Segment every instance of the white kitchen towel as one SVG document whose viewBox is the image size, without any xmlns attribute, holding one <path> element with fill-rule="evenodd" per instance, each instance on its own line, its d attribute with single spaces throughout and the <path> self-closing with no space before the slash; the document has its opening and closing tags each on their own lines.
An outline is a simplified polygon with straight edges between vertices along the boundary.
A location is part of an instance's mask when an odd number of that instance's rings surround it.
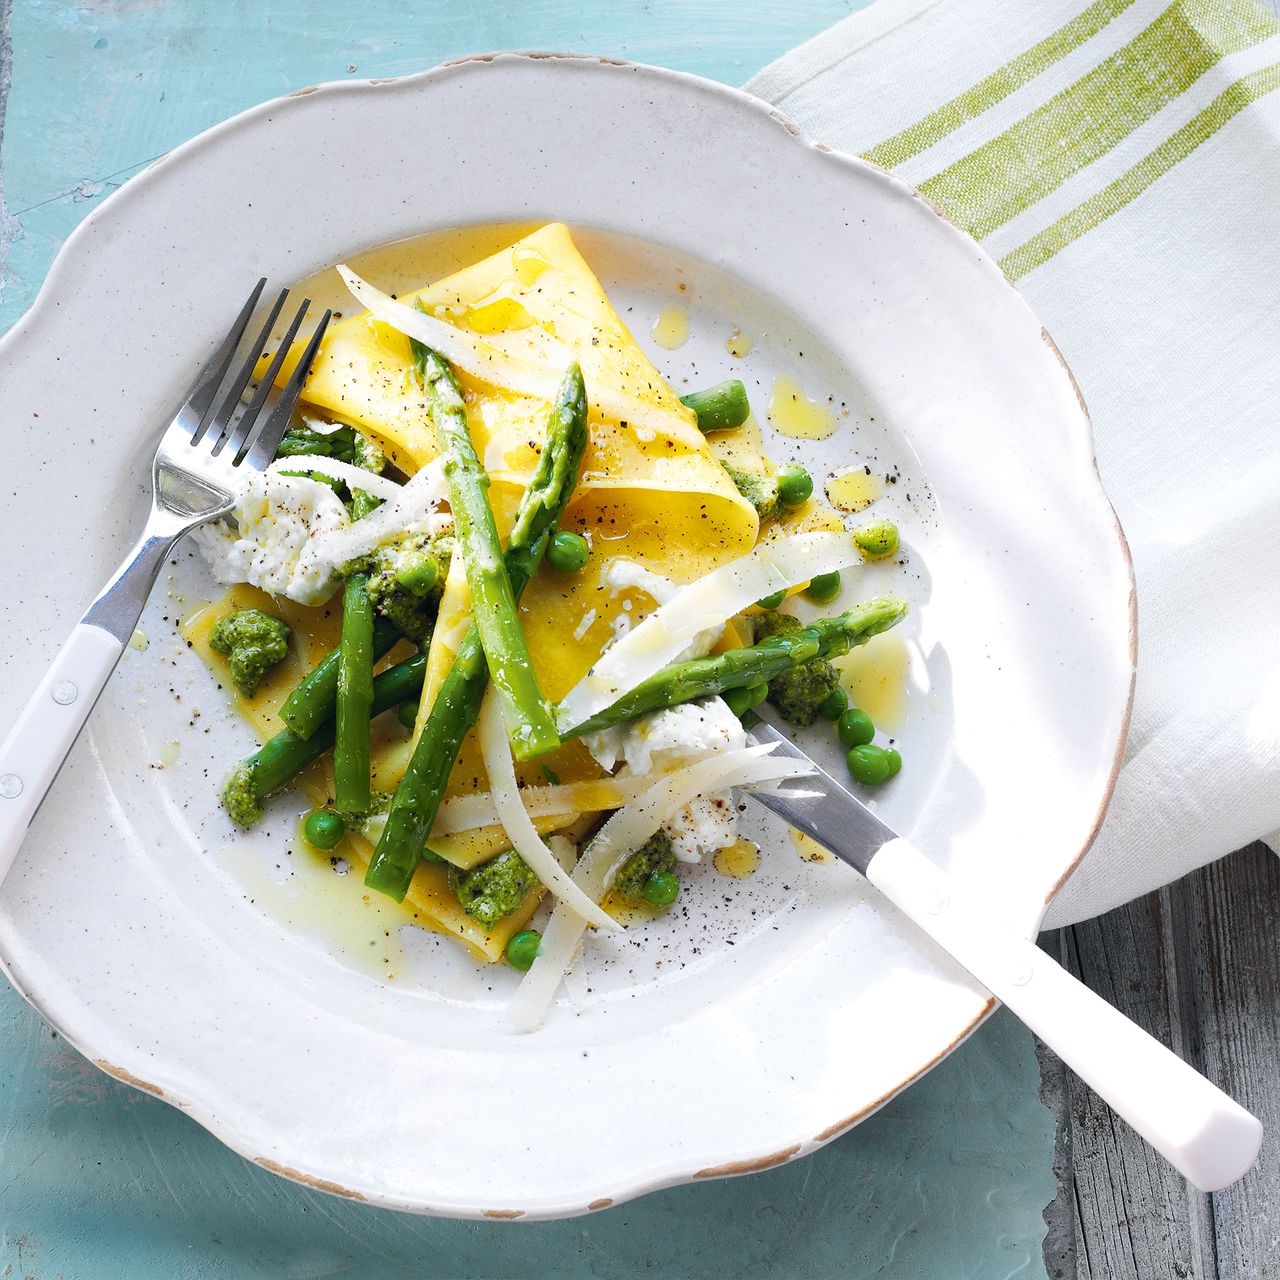
<svg viewBox="0 0 1280 1280">
<path fill-rule="evenodd" d="M 806 135 L 888 167 L 913 183 L 983 244 L 1025 295 L 1072 366 L 1093 417 L 1101 475 L 1130 540 L 1138 583 L 1139 663 L 1132 731 L 1116 792 L 1097 844 L 1050 909 L 1048 926 L 1084 920 L 1280 828 L 1280 92 L 1280 28 L 1269 12 L 1243 0 L 880 0 L 768 66 L 745 86 L 797 122 Z"/>
</svg>

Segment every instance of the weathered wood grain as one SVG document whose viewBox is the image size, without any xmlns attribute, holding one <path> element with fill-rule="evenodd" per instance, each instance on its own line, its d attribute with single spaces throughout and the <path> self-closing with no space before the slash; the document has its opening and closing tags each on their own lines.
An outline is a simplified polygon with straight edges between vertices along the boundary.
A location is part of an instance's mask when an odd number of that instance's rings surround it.
<svg viewBox="0 0 1280 1280">
<path fill-rule="evenodd" d="M 1073 1184 L 1071 1177 L 1071 1127 L 1066 1121 L 1069 1106 L 1070 1074 L 1064 1063 L 1038 1039 L 1036 1054 L 1041 1074 L 1039 1097 L 1054 1119 L 1055 1135 L 1053 1170 L 1059 1192 L 1043 1211 L 1046 1231 L 1042 1252 L 1047 1280 L 1077 1280 L 1076 1242 L 1076 1215 L 1069 1191 Z M 1042 945 L 1057 959 L 1061 960 L 1059 935 L 1055 933 L 1042 940 Z"/>
<path fill-rule="evenodd" d="M 1212 1197 L 1212 1219 L 1219 1280 L 1276 1280 L 1280 1275 L 1280 859 L 1259 844 L 1194 876 L 1184 900 L 1186 933 L 1198 943 L 1192 950 L 1188 979 L 1195 1001 L 1199 1039 L 1197 1054 L 1203 1070 L 1261 1118 L 1267 1135 L 1257 1164 L 1238 1185 Z"/>
<path fill-rule="evenodd" d="M 1077 1263 L 1079 1280 L 1143 1280 L 1155 1274 L 1209 1280 L 1214 1274 L 1211 1248 L 1206 1252 L 1206 1237 L 1212 1237 L 1207 1200 L 1192 1190 L 1174 1170 L 1119 1122 L 1090 1089 L 1071 1079 L 1069 1117 L 1077 1219 Z M 1187 1053 L 1186 1011 L 1182 1004 L 1171 924 L 1171 902 L 1181 891 L 1173 887 L 1065 932 L 1066 963 L 1104 997 L 1185 1057 Z"/>
<path fill-rule="evenodd" d="M 1043 1098 L 1059 1117 L 1062 1178 L 1058 1200 L 1047 1211 L 1046 1267 L 1049 1275 L 1084 1280 L 1259 1280 L 1280 1277 L 1280 954 L 1280 858 L 1256 844 L 1161 891 L 1045 940 L 1073 973 L 1201 1069 L 1261 1117 L 1269 1132 L 1258 1164 L 1241 1183 L 1211 1197 L 1196 1192 L 1109 1111 L 1095 1095 L 1048 1055 L 1043 1055 Z"/>
</svg>

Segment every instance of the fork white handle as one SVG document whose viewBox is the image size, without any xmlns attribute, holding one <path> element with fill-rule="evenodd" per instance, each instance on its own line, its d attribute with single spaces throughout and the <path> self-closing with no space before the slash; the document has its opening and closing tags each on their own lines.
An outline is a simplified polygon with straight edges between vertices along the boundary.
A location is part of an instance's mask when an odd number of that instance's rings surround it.
<svg viewBox="0 0 1280 1280">
<path fill-rule="evenodd" d="M 866 867 L 867 878 L 1007 1006 L 1104 1099 L 1127 1122 L 1202 1191 L 1215 1191 L 1239 1179 L 1255 1161 L 1262 1139 L 1261 1122 L 1194 1069 L 1059 966 L 1034 943 L 1014 933 L 975 889 L 954 882 L 908 842 L 898 837 L 881 847 Z"/>
<path fill-rule="evenodd" d="M 145 530 L 119 569 L 76 626 L 0 749 L 0 882 L 8 874 L 34 815 L 65 760 L 133 632 L 168 553 L 179 538 L 202 523 L 233 511 L 236 467 L 263 471 L 274 458 L 332 314 L 325 310 L 283 388 L 271 399 L 310 302 L 304 300 L 276 344 L 276 352 L 246 407 L 242 405 L 290 291 L 283 289 L 254 340 L 234 361 L 267 281 L 260 279 L 159 440 L 152 466 L 152 503 Z"/>
<path fill-rule="evenodd" d="M 65 642 L 0 748 L 0 882 L 9 873 L 34 815 L 66 759 L 129 639 L 176 535 L 172 528 L 157 528 L 154 521 Z"/>
</svg>

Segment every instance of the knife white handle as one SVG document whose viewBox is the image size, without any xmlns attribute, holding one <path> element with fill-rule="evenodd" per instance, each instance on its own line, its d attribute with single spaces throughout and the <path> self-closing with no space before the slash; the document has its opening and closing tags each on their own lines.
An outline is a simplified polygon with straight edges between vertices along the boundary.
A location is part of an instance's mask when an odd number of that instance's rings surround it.
<svg viewBox="0 0 1280 1280">
<path fill-rule="evenodd" d="M 1255 1161 L 1262 1139 L 1262 1126 L 1258 1120 L 1185 1062 L 1064 970 L 1032 942 L 1016 934 L 978 893 L 954 882 L 908 842 L 900 838 L 885 844 L 871 859 L 866 872 L 868 879 L 1022 1020 L 1116 1112 L 1202 1191 L 1216 1191 L 1239 1179 Z"/>
</svg>

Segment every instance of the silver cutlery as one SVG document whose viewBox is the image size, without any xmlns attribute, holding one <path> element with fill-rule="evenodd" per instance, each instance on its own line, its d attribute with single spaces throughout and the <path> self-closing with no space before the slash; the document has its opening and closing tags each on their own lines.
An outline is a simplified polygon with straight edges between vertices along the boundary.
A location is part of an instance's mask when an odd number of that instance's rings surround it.
<svg viewBox="0 0 1280 1280">
<path fill-rule="evenodd" d="M 1240 1178 L 1254 1162 L 1261 1144 L 1262 1126 L 1256 1118 L 1181 1059 L 1064 970 L 1030 940 L 1013 930 L 978 889 L 950 877 L 816 764 L 815 773 L 744 793 L 852 866 L 1029 1027 L 1146 1140 L 1202 1191 L 1216 1191 Z M 775 753 L 808 761 L 803 751 L 766 721 L 751 730 L 756 742 L 775 744 Z"/>
<path fill-rule="evenodd" d="M 304 353 L 280 393 L 272 392 L 310 303 L 305 299 L 291 318 L 268 369 L 243 405 L 263 352 L 289 297 L 284 289 L 247 346 L 240 348 L 267 281 L 258 281 L 236 319 L 160 437 L 152 467 L 152 504 L 143 532 L 119 568 L 72 631 L 0 749 L 0 881 L 8 873 L 34 815 L 69 752 L 132 635 L 165 560 L 179 540 L 196 527 L 230 512 L 236 503 L 238 468 L 264 469 L 274 458 L 331 315 L 327 310 L 312 332 Z"/>
</svg>

